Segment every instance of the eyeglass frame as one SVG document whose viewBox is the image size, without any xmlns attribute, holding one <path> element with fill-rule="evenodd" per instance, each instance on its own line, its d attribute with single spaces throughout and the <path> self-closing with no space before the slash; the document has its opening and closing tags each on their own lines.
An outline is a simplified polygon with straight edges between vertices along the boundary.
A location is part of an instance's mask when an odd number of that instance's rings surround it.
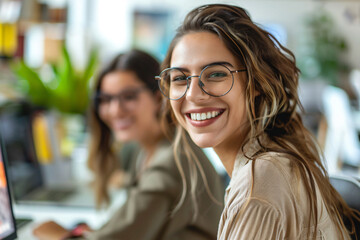
<svg viewBox="0 0 360 240">
<path fill-rule="evenodd" d="M 123 101 L 125 100 L 121 99 L 121 98 L 124 93 L 132 91 L 136 94 L 136 98 L 138 98 L 139 93 L 146 90 L 150 90 L 145 86 L 141 86 L 136 88 L 131 88 L 123 90 L 114 95 L 108 94 L 103 94 L 111 97 L 109 103 L 110 104 L 114 99 L 117 100 L 122 108 L 128 110 L 123 104 L 124 104 Z M 101 91 L 97 91 L 95 95 L 93 97 L 94 104 L 95 106 L 96 112 L 99 112 L 100 102 L 97 98 L 101 95 Z"/>
<path fill-rule="evenodd" d="M 186 75 L 181 68 L 177 67 L 175 67 L 167 68 L 160 72 L 159 76 L 155 76 L 155 80 L 158 81 L 158 86 L 160 90 L 160 91 L 163 95 L 164 96 L 170 100 L 174 100 L 175 101 L 180 99 L 184 97 L 186 94 L 190 86 L 189 82 L 189 78 L 190 80 L 194 77 L 198 77 L 198 84 L 201 90 L 206 94 L 213 97 L 221 97 L 225 95 L 231 91 L 233 87 L 234 83 L 234 77 L 233 73 L 237 73 L 247 71 L 247 69 L 246 68 L 237 70 L 230 70 L 225 64 L 221 63 L 214 63 L 207 65 L 201 70 L 200 75 L 197 75 L 187 76 Z M 223 94 L 218 96 L 209 93 L 204 90 L 202 87 L 206 85 L 201 81 L 201 77 L 204 72 L 207 68 L 218 65 L 225 67 L 231 73 L 232 77 L 232 81 L 231 88 Z M 184 74 L 185 78 L 186 77 L 187 85 L 186 89 L 183 95 L 178 98 L 175 99 L 171 98 L 165 94 L 160 86 L 161 79 L 161 75 L 166 71 L 171 70 L 171 69 L 175 69 L 179 71 Z"/>
</svg>

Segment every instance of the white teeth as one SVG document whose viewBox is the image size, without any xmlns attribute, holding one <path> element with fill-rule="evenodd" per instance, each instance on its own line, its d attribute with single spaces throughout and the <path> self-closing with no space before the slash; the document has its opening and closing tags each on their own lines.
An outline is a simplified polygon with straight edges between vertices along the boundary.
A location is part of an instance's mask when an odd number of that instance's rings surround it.
<svg viewBox="0 0 360 240">
<path fill-rule="evenodd" d="M 218 111 L 210 111 L 212 112 L 200 113 L 191 113 L 190 116 L 192 120 L 194 120 L 199 121 L 213 118 L 219 115 L 221 113 Z"/>
<path fill-rule="evenodd" d="M 207 114 L 206 113 L 202 113 L 201 116 L 201 120 L 205 120 L 207 116 Z"/>
<path fill-rule="evenodd" d="M 194 120 L 201 120 L 201 114 L 199 113 L 196 114 L 196 119 Z"/>
</svg>

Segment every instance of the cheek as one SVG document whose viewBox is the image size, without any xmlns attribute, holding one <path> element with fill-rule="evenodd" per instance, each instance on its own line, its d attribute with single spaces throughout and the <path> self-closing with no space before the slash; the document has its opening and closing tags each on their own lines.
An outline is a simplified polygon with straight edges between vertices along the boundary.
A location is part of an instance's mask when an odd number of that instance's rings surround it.
<svg viewBox="0 0 360 240">
<path fill-rule="evenodd" d="M 230 116 L 229 116 L 231 121 L 238 124 L 245 124 L 243 123 L 247 122 L 247 117 L 246 106 L 245 101 L 246 101 L 244 96 L 243 93 L 239 93 L 240 97 L 236 97 L 228 100 L 229 104 L 230 112 Z"/>
<path fill-rule="evenodd" d="M 99 116 L 100 119 L 103 120 L 107 117 L 106 116 L 104 108 L 101 106 L 99 106 L 97 110 L 97 112 Z"/>
<path fill-rule="evenodd" d="M 179 100 L 177 101 L 172 101 L 170 102 L 171 106 L 171 108 L 175 116 L 177 121 L 181 123 L 182 123 L 182 121 L 181 117 L 182 117 L 180 104 Z"/>
<path fill-rule="evenodd" d="M 99 117 L 101 121 L 102 121 L 107 125 L 109 125 L 109 117 L 105 114 L 100 111 L 99 112 Z"/>
<path fill-rule="evenodd" d="M 136 115 L 138 119 L 138 121 L 151 123 L 152 125 L 153 121 L 157 121 L 158 106 L 157 106 L 151 99 L 147 101 L 140 104 L 139 103 L 139 107 L 136 110 Z"/>
<path fill-rule="evenodd" d="M 241 107 L 237 106 L 238 108 L 235 114 L 234 112 L 234 115 L 236 115 L 231 118 L 233 118 L 235 123 L 237 123 L 241 126 L 247 125 L 248 120 L 245 104 L 241 104 Z"/>
</svg>

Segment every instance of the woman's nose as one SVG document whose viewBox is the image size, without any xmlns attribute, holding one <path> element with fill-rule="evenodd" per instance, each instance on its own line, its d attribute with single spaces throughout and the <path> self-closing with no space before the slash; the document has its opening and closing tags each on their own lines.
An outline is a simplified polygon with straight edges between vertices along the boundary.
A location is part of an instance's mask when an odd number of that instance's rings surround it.
<svg viewBox="0 0 360 240">
<path fill-rule="evenodd" d="M 199 101 L 207 99 L 209 97 L 201 88 L 199 84 L 201 84 L 201 83 L 198 76 L 192 76 L 189 80 L 189 87 L 185 96 L 187 100 L 192 101 Z"/>
<path fill-rule="evenodd" d="M 109 104 L 108 113 L 111 116 L 118 116 L 122 114 L 126 113 L 127 110 L 126 109 L 123 105 L 122 101 L 120 99 L 114 98 L 116 99 L 112 99 Z"/>
</svg>

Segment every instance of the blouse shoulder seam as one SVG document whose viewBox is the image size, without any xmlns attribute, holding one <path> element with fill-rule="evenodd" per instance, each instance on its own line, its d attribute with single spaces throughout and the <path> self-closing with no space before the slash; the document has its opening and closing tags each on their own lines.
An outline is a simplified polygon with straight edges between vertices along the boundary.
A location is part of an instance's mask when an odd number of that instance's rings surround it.
<svg viewBox="0 0 360 240">
<path fill-rule="evenodd" d="M 272 204 L 265 199 L 260 198 L 256 197 L 250 197 L 245 199 L 240 203 L 242 204 L 237 204 L 234 206 L 230 206 L 228 209 L 228 211 L 232 213 L 236 213 L 240 211 L 240 210 L 247 201 L 249 200 L 249 204 L 252 203 L 257 202 L 264 206 L 267 205 L 267 207 L 269 207 L 273 210 L 280 214 L 279 208 L 278 210 L 273 204 Z"/>
<path fill-rule="evenodd" d="M 296 195 L 293 188 L 291 186 L 289 181 L 287 180 L 291 179 L 290 175 L 281 168 L 283 167 L 276 166 L 278 165 L 270 160 L 269 162 L 268 160 L 263 158 L 260 158 L 256 160 L 264 161 L 268 161 L 271 165 L 273 167 L 279 171 L 284 179 L 285 181 L 286 186 L 288 187 L 291 193 L 291 196 L 295 199 L 296 199 Z M 300 211 L 300 209 L 299 211 L 298 206 L 295 206 L 298 211 L 299 213 Z M 286 158 L 283 156 L 278 156 L 281 158 Z M 272 157 L 274 157 L 273 155 Z"/>
</svg>

